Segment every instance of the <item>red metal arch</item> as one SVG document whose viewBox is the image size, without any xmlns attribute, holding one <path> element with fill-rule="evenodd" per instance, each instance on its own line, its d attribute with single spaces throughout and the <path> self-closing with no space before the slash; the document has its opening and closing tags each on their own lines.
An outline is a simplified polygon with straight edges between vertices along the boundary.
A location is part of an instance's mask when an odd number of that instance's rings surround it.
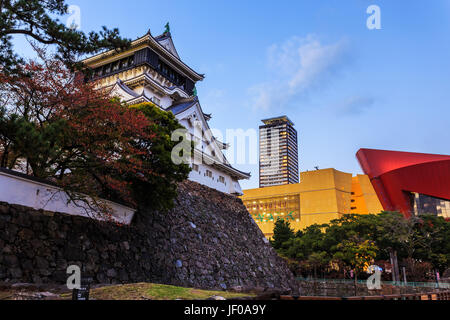
<svg viewBox="0 0 450 320">
<path fill-rule="evenodd" d="M 379 198 L 385 210 L 402 212 L 408 218 L 413 210 L 407 192 L 415 192 L 434 197 L 450 200 L 450 156 L 444 155 L 439 155 L 381 150 L 369 149 L 360 149 L 356 155 L 364 173 L 368 175 Z"/>
</svg>

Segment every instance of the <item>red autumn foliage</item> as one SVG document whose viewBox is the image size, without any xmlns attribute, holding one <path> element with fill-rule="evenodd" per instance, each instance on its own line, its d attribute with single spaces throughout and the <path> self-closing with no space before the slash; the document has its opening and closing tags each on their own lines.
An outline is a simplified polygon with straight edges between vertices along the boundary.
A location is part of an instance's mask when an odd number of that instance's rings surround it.
<svg viewBox="0 0 450 320">
<path fill-rule="evenodd" d="M 23 171 L 40 178 L 48 179 L 73 195 L 81 193 L 93 197 L 105 197 L 115 200 L 121 200 L 133 205 L 136 203 L 132 193 L 131 182 L 137 180 L 145 182 L 154 174 L 150 165 L 144 161 L 145 157 L 139 157 L 150 152 L 149 146 L 156 135 L 148 129 L 151 121 L 137 110 L 123 105 L 118 101 L 110 98 L 107 92 L 96 90 L 93 84 L 85 83 L 75 76 L 59 61 L 44 59 L 40 62 L 33 61 L 24 66 L 20 75 L 11 75 L 0 72 L 0 166 Z"/>
</svg>

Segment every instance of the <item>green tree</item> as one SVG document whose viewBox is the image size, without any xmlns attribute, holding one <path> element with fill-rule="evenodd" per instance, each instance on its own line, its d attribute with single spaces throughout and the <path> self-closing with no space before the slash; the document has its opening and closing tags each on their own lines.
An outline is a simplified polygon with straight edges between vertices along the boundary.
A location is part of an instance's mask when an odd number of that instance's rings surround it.
<svg viewBox="0 0 450 320">
<path fill-rule="evenodd" d="M 152 104 L 139 105 L 131 108 L 116 99 L 111 99 L 101 91 L 95 89 L 94 84 L 77 81 L 60 60 L 46 60 L 41 64 L 33 62 L 24 66 L 24 71 L 17 74 L 0 73 L 0 164 L 14 170 L 24 171 L 33 176 L 51 181 L 62 189 L 70 196 L 72 201 L 80 200 L 87 204 L 91 198 L 96 200 L 95 206 L 91 208 L 98 214 L 108 214 L 108 209 L 100 198 L 105 198 L 115 201 L 122 201 L 133 206 L 143 204 L 156 209 L 165 209 L 170 207 L 176 194 L 176 182 L 186 179 L 191 169 L 186 164 L 176 165 L 171 161 L 171 151 L 174 144 L 171 140 L 171 132 L 181 126 L 171 113 L 160 110 Z"/>
<path fill-rule="evenodd" d="M 338 219 L 332 220 L 326 229 L 324 240 L 324 246 L 332 251 L 335 247 L 335 246 L 345 240 L 355 236 L 366 239 L 373 239 L 378 221 L 377 219 L 377 215 L 367 215 L 347 214 Z"/>
<path fill-rule="evenodd" d="M 379 258 L 389 257 L 392 262 L 393 268 L 393 278 L 399 281 L 398 255 L 405 256 L 407 246 L 413 244 L 413 227 L 414 223 L 411 220 L 405 219 L 403 215 L 397 212 L 383 212 L 376 215 L 372 214 L 366 215 L 353 215 L 355 214 L 345 215 L 339 219 L 333 220 L 327 230 L 324 245 L 329 248 L 331 252 L 337 251 L 335 246 L 345 240 L 356 237 L 360 239 L 374 241 L 379 249 L 378 254 Z"/>
<path fill-rule="evenodd" d="M 323 242 L 325 235 L 323 231 L 328 225 L 319 225 L 315 224 L 308 227 L 301 232 L 297 232 L 295 236 L 284 243 L 282 248 L 278 251 L 288 258 L 302 263 L 300 265 L 304 266 L 308 272 L 313 271 L 316 278 L 317 276 L 317 270 L 322 269 L 328 266 L 330 261 L 330 254 L 324 249 Z"/>
<path fill-rule="evenodd" d="M 153 171 L 159 173 L 150 177 L 148 181 L 144 183 L 136 178 L 132 183 L 132 187 L 134 191 L 140 198 L 139 204 L 152 208 L 163 209 L 169 209 L 173 207 L 173 200 L 176 195 L 176 183 L 186 180 L 191 170 L 190 165 L 182 163 L 178 165 L 173 162 L 171 158 L 171 153 L 174 147 L 179 142 L 171 140 L 171 135 L 175 130 L 184 128 L 171 112 L 167 112 L 162 110 L 152 103 L 147 103 L 149 102 L 131 106 L 131 108 L 140 111 L 149 119 L 150 123 L 148 130 L 154 137 L 146 142 L 146 148 L 150 151 L 140 156 L 141 159 L 151 167 Z M 151 197 L 148 196 L 149 190 L 149 184 L 151 184 Z"/>
<path fill-rule="evenodd" d="M 84 33 L 68 27 L 55 17 L 67 14 L 68 7 L 64 0 L 0 0 L 0 67 L 4 70 L 17 71 L 17 65 L 23 62 L 22 58 L 15 53 L 13 49 L 12 36 L 17 35 L 24 35 L 44 45 L 55 45 L 57 48 L 58 58 L 65 62 L 67 66 L 73 67 L 79 54 L 92 54 L 104 50 L 114 49 L 119 50 L 129 47 L 130 41 L 127 39 L 122 39 L 119 35 L 118 29 L 109 30 L 105 26 L 99 33 L 91 32 L 87 35 Z"/>
<path fill-rule="evenodd" d="M 322 251 L 323 247 L 323 242 L 325 234 L 322 230 L 326 228 L 327 225 L 322 225 L 314 224 L 304 229 L 301 233 L 297 233 L 295 237 L 289 240 L 285 247 L 284 253 L 288 256 L 297 259 L 302 260 L 306 260 L 313 253 Z"/>
<path fill-rule="evenodd" d="M 410 269 L 417 265 L 421 273 L 427 268 L 423 267 L 430 264 L 442 273 L 449 267 L 450 259 L 450 222 L 441 217 L 437 217 L 433 215 L 422 215 L 418 217 L 412 217 L 408 219 L 398 212 L 383 212 L 379 214 L 360 215 L 348 214 L 323 225 L 313 225 L 296 232 L 295 236 L 283 244 L 279 252 L 289 259 L 297 261 L 297 265 L 308 265 L 313 268 L 322 268 L 328 265 L 341 265 L 355 269 L 355 272 L 360 272 L 373 259 L 385 260 L 391 259 L 393 266 L 393 278 L 399 280 L 399 267 L 398 262 L 399 258 L 404 259 Z"/>
<path fill-rule="evenodd" d="M 314 274 L 314 278 L 317 278 L 317 270 L 318 268 L 322 268 L 328 265 L 330 261 L 329 257 L 327 252 L 323 251 L 319 251 L 321 252 L 314 252 L 310 254 L 307 260 L 308 265 L 313 269 Z"/>
<path fill-rule="evenodd" d="M 293 238 L 294 236 L 294 231 L 291 227 L 289 221 L 282 219 L 277 219 L 275 222 L 274 226 L 274 230 L 273 239 L 271 239 L 271 243 L 273 247 L 277 250 L 283 249 L 282 248 L 284 243 Z"/>
<path fill-rule="evenodd" d="M 406 246 L 413 241 L 413 221 L 404 217 L 400 212 L 382 212 L 377 216 L 378 220 L 376 227 L 376 234 L 373 236 L 379 248 L 383 248 L 383 251 L 388 253 L 393 267 L 393 281 L 400 281 L 400 277 L 398 261 L 399 252 L 404 252 Z"/>
<path fill-rule="evenodd" d="M 371 263 L 375 258 L 377 254 L 378 249 L 374 241 L 361 239 L 355 236 L 347 240 L 345 240 L 337 245 L 337 251 L 334 253 L 333 258 L 342 262 L 353 269 L 355 274 L 354 277 L 356 285 L 358 274 L 365 270 Z"/>
<path fill-rule="evenodd" d="M 443 217 L 438 217 L 434 215 L 422 215 L 415 219 L 414 230 L 414 236 L 413 249 L 410 249 L 411 252 L 410 256 L 418 260 L 427 261 L 431 262 L 434 268 L 438 270 L 442 273 L 450 266 L 450 244 L 448 240 L 450 237 L 450 221 L 446 221 Z"/>
</svg>

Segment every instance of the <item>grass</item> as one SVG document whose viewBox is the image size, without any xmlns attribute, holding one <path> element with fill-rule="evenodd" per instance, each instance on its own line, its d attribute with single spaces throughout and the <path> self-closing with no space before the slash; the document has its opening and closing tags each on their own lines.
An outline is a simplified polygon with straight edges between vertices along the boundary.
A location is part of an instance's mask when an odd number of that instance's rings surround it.
<svg viewBox="0 0 450 320">
<path fill-rule="evenodd" d="M 9 291 L 0 291 L 0 300 L 6 300 L 12 296 L 13 296 L 13 292 Z"/>
<path fill-rule="evenodd" d="M 180 287 L 168 285 L 145 283 L 138 283 L 136 284 L 130 284 L 109 286 L 93 289 L 90 290 L 90 299 L 103 300 L 174 300 L 178 299 L 187 300 L 204 300 L 213 296 L 220 296 L 228 299 L 253 296 L 252 294 L 244 293 L 239 293 L 223 291 L 214 291 Z M 72 294 L 63 294 L 62 298 L 70 298 Z"/>
</svg>

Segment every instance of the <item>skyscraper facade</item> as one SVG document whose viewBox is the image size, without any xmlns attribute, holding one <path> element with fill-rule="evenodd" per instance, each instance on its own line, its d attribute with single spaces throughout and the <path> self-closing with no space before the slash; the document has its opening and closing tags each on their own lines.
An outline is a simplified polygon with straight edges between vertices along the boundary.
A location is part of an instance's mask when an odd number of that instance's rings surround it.
<svg viewBox="0 0 450 320">
<path fill-rule="evenodd" d="M 259 127 L 260 140 L 259 145 L 260 152 L 259 171 L 259 184 L 260 188 L 279 185 L 299 183 L 298 148 L 298 143 L 297 132 L 294 128 L 294 123 L 286 116 L 281 116 L 263 120 L 264 125 Z"/>
</svg>

